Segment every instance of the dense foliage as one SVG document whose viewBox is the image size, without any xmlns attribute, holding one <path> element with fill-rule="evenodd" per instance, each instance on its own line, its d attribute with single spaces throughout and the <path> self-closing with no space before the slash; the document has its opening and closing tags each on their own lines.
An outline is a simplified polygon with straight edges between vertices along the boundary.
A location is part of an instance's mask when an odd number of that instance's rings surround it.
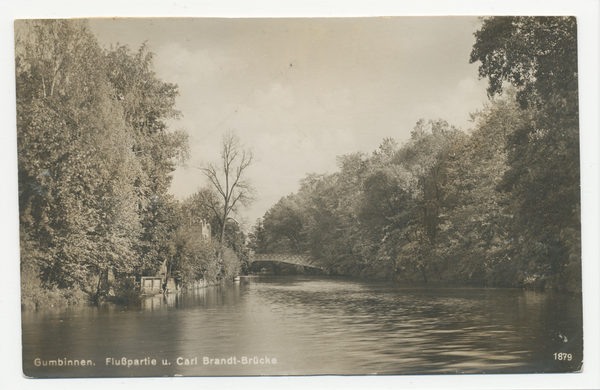
<svg viewBox="0 0 600 390">
<path fill-rule="evenodd" d="M 301 181 L 299 191 L 281 199 L 259 220 L 250 237 L 252 248 L 258 252 L 309 253 L 331 273 L 419 282 L 545 288 L 575 291 L 581 290 L 581 254 L 578 91 L 577 87 L 576 20 L 570 17 L 495 17 L 484 19 L 469 61 L 480 62 L 479 75 L 488 79 L 490 100 L 484 109 L 473 114 L 473 127 L 467 134 L 442 120 L 419 121 L 403 146 L 387 138 L 373 154 L 356 153 L 338 157 L 338 173 L 308 175 Z M 153 55 L 144 45 L 134 52 L 125 45 L 102 49 L 83 20 L 35 20 L 16 23 L 17 122 L 21 258 L 23 303 L 28 308 L 81 302 L 86 295 L 98 300 L 116 294 L 122 299 L 136 298 L 127 275 L 155 275 L 165 270 L 184 287 L 202 279 L 211 284 L 230 279 L 248 267 L 247 239 L 231 213 L 251 200 L 252 188 L 242 173 L 253 162 L 251 151 L 244 149 L 233 132 L 224 136 L 221 163 L 203 168 L 212 184 L 180 202 L 167 194 L 174 169 L 189 158 L 187 132 L 168 128 L 182 114 L 175 108 L 178 86 L 160 80 L 152 70 Z M 200 233 L 202 221 L 211 224 L 213 240 L 205 240 Z"/>
<path fill-rule="evenodd" d="M 393 140 L 386 139 L 372 156 L 359 153 L 338 157 L 339 172 L 328 175 L 310 174 L 303 180 L 299 191 L 280 200 L 258 222 L 251 237 L 254 251 L 309 253 L 332 273 L 388 278 L 409 282 L 428 282 L 540 288 L 581 291 L 581 270 L 576 32 L 575 19 L 567 17 L 493 17 L 484 20 L 471 55 L 471 62 L 481 61 L 480 77 L 488 77 L 490 100 L 484 109 L 472 115 L 474 127 L 467 135 L 442 120 L 417 122 L 408 142 L 399 147 Z"/>
<path fill-rule="evenodd" d="M 188 136 L 185 131 L 169 129 L 168 123 L 181 115 L 175 108 L 178 86 L 161 81 L 152 70 L 152 55 L 144 45 L 136 51 L 120 45 L 106 49 L 101 48 L 84 21 L 66 20 L 33 20 L 16 22 L 17 122 L 21 253 L 24 297 L 51 296 L 51 292 L 84 290 L 95 300 L 108 293 L 108 275 L 155 275 L 162 267 L 173 268 L 182 282 L 212 274 L 215 280 L 236 271 L 237 255 L 214 257 L 214 250 L 194 243 L 195 238 L 186 233 L 185 221 L 191 221 L 184 213 L 191 210 L 167 195 L 173 172 L 178 164 L 184 164 L 188 157 Z M 195 260 L 202 262 L 190 275 L 184 263 Z M 113 289 L 127 290 L 126 283 L 116 282 Z M 42 306 L 45 300 L 35 298 Z"/>
</svg>

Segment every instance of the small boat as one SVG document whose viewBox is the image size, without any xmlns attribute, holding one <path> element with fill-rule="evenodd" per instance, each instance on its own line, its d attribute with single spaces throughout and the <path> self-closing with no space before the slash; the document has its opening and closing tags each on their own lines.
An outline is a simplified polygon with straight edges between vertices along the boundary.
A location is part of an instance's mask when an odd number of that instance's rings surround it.
<svg viewBox="0 0 600 390">
<path fill-rule="evenodd" d="M 236 282 L 239 282 L 241 280 L 240 276 L 237 276 L 232 279 Z"/>
</svg>

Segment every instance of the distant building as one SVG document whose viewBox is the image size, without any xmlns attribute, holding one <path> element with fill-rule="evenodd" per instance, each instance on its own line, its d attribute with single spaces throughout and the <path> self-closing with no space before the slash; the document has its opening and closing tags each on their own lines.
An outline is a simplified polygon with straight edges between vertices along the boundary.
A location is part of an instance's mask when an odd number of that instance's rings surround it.
<svg viewBox="0 0 600 390">
<path fill-rule="evenodd" d="M 201 219 L 200 232 L 203 240 L 210 241 L 211 239 L 211 227 L 209 223 L 208 223 L 203 219 L 202 221 Z"/>
</svg>

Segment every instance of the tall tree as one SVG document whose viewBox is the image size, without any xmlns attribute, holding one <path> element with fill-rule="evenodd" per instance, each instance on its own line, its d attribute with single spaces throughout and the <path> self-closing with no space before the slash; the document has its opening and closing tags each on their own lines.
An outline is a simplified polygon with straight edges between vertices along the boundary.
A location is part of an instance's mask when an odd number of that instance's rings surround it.
<svg viewBox="0 0 600 390">
<path fill-rule="evenodd" d="M 183 206 L 170 195 L 161 197 L 155 196 L 151 198 L 145 209 L 145 214 L 141 221 L 143 230 L 140 236 L 140 243 L 138 248 L 138 254 L 140 258 L 140 266 L 138 270 L 142 275 L 154 275 L 158 273 L 162 265 L 170 266 L 176 251 L 174 244 L 174 238 L 179 227 L 185 223 L 185 214 L 182 213 Z"/>
<path fill-rule="evenodd" d="M 241 144 L 240 140 L 234 131 L 227 131 L 223 136 L 221 146 L 221 160 L 219 164 L 208 163 L 205 167 L 200 168 L 209 180 L 222 199 L 221 208 L 218 214 L 218 219 L 221 229 L 219 240 L 223 244 L 228 219 L 232 213 L 236 212 L 240 206 L 249 206 L 253 199 L 253 194 L 254 190 L 250 182 L 246 177 L 246 171 L 254 161 L 252 151 Z"/>
<path fill-rule="evenodd" d="M 136 52 L 132 52 L 128 46 L 117 46 L 105 51 L 106 61 L 106 74 L 113 88 L 112 97 L 122 108 L 125 122 L 134 141 L 132 148 L 143 170 L 143 175 L 138 178 L 137 185 L 140 192 L 146 198 L 165 195 L 170 187 L 173 172 L 178 164 L 183 166 L 189 158 L 188 135 L 184 130 L 170 130 L 167 123 L 170 120 L 178 120 L 182 115 L 175 107 L 175 100 L 179 94 L 177 85 L 165 82 L 158 78 L 153 70 L 153 54 L 144 43 Z"/>
<path fill-rule="evenodd" d="M 112 90 L 109 82 L 104 75 L 105 58 L 99 46 L 84 21 L 57 20 L 19 21 L 17 31 L 17 75 L 19 179 L 22 228 L 28 231 L 23 237 L 35 242 L 38 264 L 45 284 L 63 286 L 87 286 L 90 276 L 98 276 L 109 268 L 125 271 L 130 270 L 135 263 L 133 251 L 140 229 L 136 209 L 139 199 L 134 189 L 133 179 L 139 175 L 140 167 L 131 148 L 132 140 L 127 130 L 120 108 L 110 97 Z"/>
<path fill-rule="evenodd" d="M 509 16 L 505 17 L 493 17 L 485 19 L 480 30 L 475 33 L 476 41 L 470 56 L 470 64 L 480 61 L 479 74 L 481 78 L 487 77 L 489 82 L 488 92 L 490 96 L 502 92 L 502 82 L 508 82 L 519 88 L 517 99 L 523 108 L 542 104 L 567 115 L 576 115 L 578 108 L 577 29 L 576 18 L 571 16 L 529 17 L 520 16 Z"/>
<path fill-rule="evenodd" d="M 442 166 L 447 178 L 442 187 L 444 201 L 440 210 L 439 234 L 436 238 L 435 254 L 433 258 L 439 271 L 439 279 L 444 282 L 512 286 L 517 286 L 520 271 L 517 263 L 513 261 L 515 248 L 510 238 L 511 224 L 511 212 L 506 207 L 507 195 L 496 190 L 507 168 L 505 147 L 508 135 L 528 117 L 520 110 L 512 92 L 491 100 L 484 109 L 472 115 L 475 125 L 469 136 L 465 134 L 454 141 Z"/>
<path fill-rule="evenodd" d="M 153 70 L 153 61 L 154 55 L 144 43 L 137 51 L 130 51 L 129 46 L 117 45 L 104 51 L 106 60 L 105 73 L 112 86 L 110 97 L 122 110 L 122 115 L 131 141 L 130 145 L 140 169 L 134 180 L 135 190 L 139 200 L 138 212 L 141 222 L 145 229 L 151 229 L 140 236 L 139 247 L 146 270 L 157 269 L 169 257 L 164 243 L 171 242 L 166 237 L 173 234 L 173 225 L 163 211 L 172 209 L 173 200 L 168 197 L 167 192 L 170 186 L 173 172 L 177 165 L 185 165 L 189 156 L 188 135 L 184 130 L 170 130 L 167 121 L 181 118 L 181 113 L 175 109 L 175 99 L 179 94 L 177 85 L 165 82 L 158 78 Z"/>
<path fill-rule="evenodd" d="M 147 255 L 159 248 L 149 243 L 158 233 L 173 230 L 158 208 L 172 201 L 159 202 L 167 191 L 175 164 L 183 162 L 187 154 L 187 135 L 183 132 L 170 132 L 166 126 L 166 119 L 177 119 L 178 113 L 173 107 L 177 86 L 161 82 L 151 71 L 152 56 L 143 46 L 136 55 L 121 46 L 110 52 L 101 48 L 85 21 L 65 20 L 37 20 L 16 22 L 17 133 L 18 137 L 20 206 L 22 241 L 28 253 L 23 255 L 24 269 L 37 268 L 45 284 L 63 287 L 88 287 L 92 279 L 96 284 L 109 269 L 121 272 L 130 272 L 143 261 L 150 269 L 156 266 Z"/>
<path fill-rule="evenodd" d="M 298 203 L 299 197 L 296 193 L 285 197 L 281 198 L 278 203 L 271 207 L 265 214 L 263 219 L 257 227 L 257 233 L 263 230 L 268 235 L 264 235 L 265 241 L 262 245 L 270 247 L 261 250 L 277 252 L 289 252 L 302 253 L 304 244 L 303 235 L 303 214 L 302 205 Z"/>
<path fill-rule="evenodd" d="M 527 250 L 522 251 L 523 262 L 529 264 L 528 274 L 546 281 L 554 287 L 576 290 L 581 281 L 580 226 L 580 191 L 577 44 L 577 25 L 574 17 L 493 17 L 485 20 L 480 31 L 475 34 L 477 39 L 471 54 L 471 62 L 481 61 L 480 76 L 489 78 L 489 94 L 501 92 L 502 82 L 509 82 L 517 87 L 517 98 L 522 108 L 531 107 L 530 119 L 515 128 L 508 138 L 506 147 L 508 168 L 499 184 L 500 189 L 510 194 L 511 208 L 518 216 L 515 220 L 514 233 Z"/>
</svg>

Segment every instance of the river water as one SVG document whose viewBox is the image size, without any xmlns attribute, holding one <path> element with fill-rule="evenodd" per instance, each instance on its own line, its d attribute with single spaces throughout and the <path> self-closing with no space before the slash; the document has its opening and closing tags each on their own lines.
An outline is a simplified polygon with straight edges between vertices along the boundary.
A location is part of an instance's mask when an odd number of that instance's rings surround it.
<svg viewBox="0 0 600 390">
<path fill-rule="evenodd" d="M 233 375 L 404 374 L 562 372 L 579 370 L 583 361 L 581 297 L 557 293 L 503 289 L 402 285 L 383 282 L 321 276 L 287 276 L 258 275 L 245 277 L 235 284 L 149 298 L 139 307 L 126 307 L 111 304 L 22 312 L 24 374 L 31 377 L 227 376 Z"/>
</svg>

